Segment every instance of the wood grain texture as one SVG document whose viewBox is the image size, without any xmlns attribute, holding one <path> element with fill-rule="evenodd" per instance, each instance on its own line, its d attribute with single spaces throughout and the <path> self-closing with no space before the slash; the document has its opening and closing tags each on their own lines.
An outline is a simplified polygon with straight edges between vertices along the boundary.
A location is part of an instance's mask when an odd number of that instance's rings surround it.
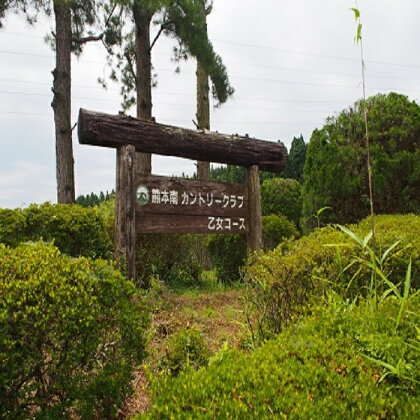
<svg viewBox="0 0 420 420">
<path fill-rule="evenodd" d="M 256 252 L 258 253 L 263 250 L 262 227 L 261 200 L 260 190 L 259 169 L 257 166 L 253 166 L 247 170 L 247 178 L 249 202 L 249 222 L 248 245 L 249 251 L 252 253 Z"/>
<path fill-rule="evenodd" d="M 248 188 L 244 185 L 218 182 L 194 180 L 156 176 L 137 179 L 137 187 L 147 187 L 149 194 L 149 203 L 142 205 L 136 203 L 136 230 L 141 233 L 219 233 L 223 234 L 244 233 L 248 231 L 247 225 L 249 212 L 248 205 Z M 152 203 L 152 195 L 154 190 L 167 193 L 177 192 L 178 204 L 162 203 Z M 183 194 L 189 200 L 188 204 L 183 204 Z"/>
<path fill-rule="evenodd" d="M 149 153 L 181 157 L 195 160 L 217 162 L 248 167 L 259 164 L 260 169 L 273 172 L 280 172 L 284 167 L 287 155 L 287 151 L 284 145 L 279 143 L 254 139 L 236 135 L 229 136 L 213 132 L 198 131 L 160 124 L 144 119 L 136 119 L 131 117 L 119 115 L 115 116 L 81 109 L 79 113 L 78 134 L 80 143 L 113 148 L 127 144 L 132 144 L 138 152 Z"/>
<path fill-rule="evenodd" d="M 201 216 L 162 214 L 146 214 L 136 219 L 136 229 L 138 233 L 180 233 L 203 234 L 239 234 L 248 232 L 248 221 L 244 218 L 245 229 L 241 228 L 242 221 L 238 218 L 221 218 L 209 216 Z M 218 230 L 218 218 L 223 228 Z M 214 229 L 209 229 L 209 224 L 215 227 Z"/>
<path fill-rule="evenodd" d="M 127 268 L 128 277 L 134 280 L 136 276 L 135 265 L 135 240 L 136 234 L 135 217 L 135 213 L 136 204 L 134 175 L 135 161 L 135 148 L 131 145 L 125 145 L 117 149 L 116 176 L 116 195 L 115 218 L 115 257 L 118 262 L 123 263 L 123 258 Z"/>
<path fill-rule="evenodd" d="M 248 191 L 245 185 L 241 184 L 234 184 L 218 182 L 193 180 L 167 177 L 153 176 L 145 178 L 138 178 L 137 182 L 137 186 L 147 186 L 150 196 L 149 203 L 145 205 L 141 205 L 137 202 L 136 210 L 139 217 L 144 214 L 163 214 L 209 216 L 238 217 L 248 217 Z M 176 190 L 178 197 L 178 204 L 164 203 L 157 204 L 152 202 L 152 192 L 156 189 L 169 193 Z"/>
</svg>

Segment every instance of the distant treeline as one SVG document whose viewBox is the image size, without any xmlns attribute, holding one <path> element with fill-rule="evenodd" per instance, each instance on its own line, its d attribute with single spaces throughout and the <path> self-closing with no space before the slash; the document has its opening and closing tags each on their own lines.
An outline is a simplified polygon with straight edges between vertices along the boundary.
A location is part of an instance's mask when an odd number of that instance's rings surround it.
<svg viewBox="0 0 420 420">
<path fill-rule="evenodd" d="M 76 200 L 76 204 L 78 204 L 82 206 L 83 207 L 92 207 L 96 206 L 105 201 L 107 201 L 114 197 L 115 197 L 115 191 L 111 189 L 111 192 L 106 191 L 106 192 L 92 193 L 85 195 L 79 195 Z"/>
</svg>

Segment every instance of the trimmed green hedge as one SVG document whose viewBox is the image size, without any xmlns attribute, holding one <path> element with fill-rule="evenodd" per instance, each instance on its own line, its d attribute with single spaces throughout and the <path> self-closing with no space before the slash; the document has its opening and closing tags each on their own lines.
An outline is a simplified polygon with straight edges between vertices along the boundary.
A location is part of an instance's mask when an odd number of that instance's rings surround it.
<svg viewBox="0 0 420 420">
<path fill-rule="evenodd" d="M 259 333 L 263 336 L 280 332 L 295 315 L 301 312 L 313 296 L 321 296 L 328 287 L 332 286 L 334 290 L 346 297 L 352 299 L 365 291 L 370 282 L 372 272 L 365 267 L 366 255 L 351 238 L 335 227 L 326 227 L 296 241 L 285 242 L 276 249 L 261 256 L 256 264 L 247 267 L 247 281 L 249 286 L 248 301 L 254 308 L 259 320 Z M 376 225 L 377 254 L 380 255 L 395 242 L 400 241 L 388 257 L 383 269 L 388 279 L 398 285 L 403 281 L 410 258 L 412 259 L 412 287 L 418 290 L 420 283 L 420 216 L 410 215 L 384 215 L 375 217 Z M 360 235 L 364 236 L 370 231 L 370 219 L 366 219 L 358 225 L 349 226 L 352 230 Z M 352 266 L 345 269 L 353 261 Z"/>
<path fill-rule="evenodd" d="M 78 205 L 44 203 L 40 205 L 32 205 L 24 209 L 0 209 L 0 242 L 10 246 L 16 246 L 22 242 L 43 240 L 47 242 L 53 242 L 62 252 L 75 257 L 82 256 L 96 258 L 112 258 L 113 245 L 107 228 L 102 217 L 96 208 L 84 208 Z"/>
<path fill-rule="evenodd" d="M 211 360 L 209 368 L 182 373 L 176 379 L 166 376 L 152 380 L 152 405 L 149 411 L 136 418 L 165 419 L 218 418 L 288 418 L 297 419 L 420 418 L 420 401 L 418 387 L 420 379 L 420 356 L 415 325 L 419 325 L 420 299 L 412 300 L 399 328 L 395 331 L 395 321 L 400 307 L 394 299 L 387 299 L 378 311 L 373 311 L 369 304 L 364 302 L 360 305 L 349 304 L 336 295 L 330 295 L 328 306 L 317 306 L 311 315 L 253 352 L 247 353 L 236 350 L 221 351 Z M 392 374 L 379 363 L 385 363 L 398 368 L 398 374 Z"/>
<path fill-rule="evenodd" d="M 0 245 L 0 418 L 38 418 L 47 419 L 68 418 L 71 414 L 86 418 L 108 418 L 114 416 L 131 389 L 130 384 L 133 368 L 144 359 L 145 351 L 145 332 L 148 325 L 148 314 L 142 299 L 136 293 L 136 287 L 104 260 L 74 259 L 62 254 L 54 246 L 38 243 L 24 245 L 11 249 Z"/>
</svg>

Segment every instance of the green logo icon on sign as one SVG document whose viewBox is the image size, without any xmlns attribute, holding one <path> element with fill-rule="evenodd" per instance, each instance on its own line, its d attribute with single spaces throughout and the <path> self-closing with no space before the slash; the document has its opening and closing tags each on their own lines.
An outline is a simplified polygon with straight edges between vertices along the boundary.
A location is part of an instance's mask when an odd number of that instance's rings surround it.
<svg viewBox="0 0 420 420">
<path fill-rule="evenodd" d="M 136 194 L 138 203 L 142 206 L 148 204 L 149 202 L 149 192 L 148 188 L 144 185 L 140 185 L 137 189 L 137 193 Z"/>
</svg>

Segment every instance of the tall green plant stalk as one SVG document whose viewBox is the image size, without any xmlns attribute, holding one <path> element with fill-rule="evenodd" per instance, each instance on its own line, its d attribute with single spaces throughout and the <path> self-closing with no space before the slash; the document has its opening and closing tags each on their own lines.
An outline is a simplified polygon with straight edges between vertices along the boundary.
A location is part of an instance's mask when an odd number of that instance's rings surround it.
<svg viewBox="0 0 420 420">
<path fill-rule="evenodd" d="M 362 25 L 357 1 L 355 1 L 356 7 L 351 9 L 354 13 L 355 18 L 357 25 L 355 40 L 356 44 L 360 45 L 362 76 L 363 98 L 363 111 L 365 127 L 365 144 L 367 152 L 367 161 L 368 179 L 369 187 L 370 209 L 371 220 L 372 238 L 372 246 L 375 251 L 376 247 L 375 223 L 374 216 L 374 204 L 372 174 L 372 166 L 370 150 L 370 142 L 368 124 L 368 112 L 366 98 L 365 68 L 362 34 Z"/>
</svg>

